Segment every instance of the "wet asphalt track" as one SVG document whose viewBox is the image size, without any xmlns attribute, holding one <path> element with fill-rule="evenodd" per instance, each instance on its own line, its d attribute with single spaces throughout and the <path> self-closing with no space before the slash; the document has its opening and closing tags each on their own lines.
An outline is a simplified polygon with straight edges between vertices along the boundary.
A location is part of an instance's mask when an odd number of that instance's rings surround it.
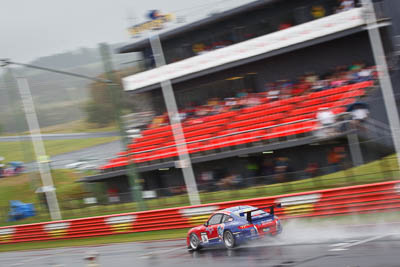
<svg viewBox="0 0 400 267">
<path fill-rule="evenodd" d="M 0 266 L 27 266 L 31 267 L 48 266 L 59 267 L 66 266 L 87 266 L 84 260 L 86 253 L 93 251 L 97 252 L 100 266 L 122 267 L 129 266 L 172 266 L 176 267 L 185 266 L 244 266 L 249 267 L 253 266 L 274 267 L 294 266 L 305 267 L 322 266 L 331 267 L 376 267 L 381 266 L 400 267 L 400 232 L 391 230 L 387 231 L 374 231 L 367 229 L 361 233 L 351 229 L 351 234 L 343 236 L 343 232 L 328 232 L 327 236 L 321 236 L 317 237 L 307 232 L 298 238 L 287 238 L 283 236 L 276 239 L 265 239 L 231 250 L 226 250 L 222 248 L 206 249 L 196 252 L 191 252 L 186 249 L 184 240 L 137 243 L 128 243 L 98 246 L 39 250 L 26 252 L 14 252 L 0 253 Z"/>
</svg>

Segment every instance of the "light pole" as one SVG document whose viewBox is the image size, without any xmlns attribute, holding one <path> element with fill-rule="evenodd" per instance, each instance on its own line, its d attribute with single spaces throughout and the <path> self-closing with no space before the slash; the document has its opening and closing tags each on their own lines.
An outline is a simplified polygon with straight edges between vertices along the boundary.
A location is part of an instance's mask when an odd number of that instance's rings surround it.
<svg viewBox="0 0 400 267">
<path fill-rule="evenodd" d="M 117 84 L 110 80 L 94 77 L 89 76 L 71 72 L 48 68 L 35 65 L 16 62 L 12 61 L 8 59 L 0 59 L 0 67 L 6 67 L 10 65 L 22 66 L 23 67 L 37 69 L 50 72 L 76 77 L 89 80 L 96 82 L 107 84 L 111 90 L 115 89 Z M 137 190 L 132 192 L 134 199 L 138 204 L 139 210 L 144 208 L 141 192 L 141 188 L 137 186 L 138 184 L 138 175 L 136 169 L 130 160 L 128 166 L 129 170 L 128 175 L 132 190 Z M 21 88 L 25 95 L 29 92 L 30 93 L 29 86 L 26 79 L 24 80 L 21 78 L 18 83 L 19 87 Z M 40 128 L 37 122 L 37 127 L 34 122 L 32 125 L 35 126 L 33 129 L 37 128 L 37 130 L 30 131 L 32 136 L 37 133 L 35 136 L 41 140 Z M 43 186 L 54 184 L 50 174 L 50 177 L 46 176 L 45 178 L 42 177 Z M 120 106 L 116 104 L 113 99 L 114 108 L 118 110 L 116 113 L 116 122 L 120 121 L 119 115 L 120 113 Z M 40 148 L 40 144 L 35 151 L 37 159 L 41 155 L 45 148 Z M 123 143 L 125 136 L 125 132 L 122 126 L 122 123 L 119 123 L 120 131 L 122 133 Z M 29 104 L 27 101 L 28 109 L 31 108 L 34 110 L 33 101 Z M 57 212 L 54 213 L 54 219 L 58 218 Z M 115 93 L 111 91 L 112 98 L 115 98 Z M 50 197 L 50 199 L 54 200 L 54 197 Z M 27 117 L 29 115 L 25 112 Z M 54 203 L 54 207 L 56 206 Z"/>
<path fill-rule="evenodd" d="M 389 125 L 392 133 L 392 137 L 397 157 L 398 166 L 400 167 L 400 127 L 399 116 L 395 98 L 392 85 L 390 78 L 385 55 L 379 30 L 379 27 L 376 22 L 377 22 L 376 16 L 373 4 L 370 0 L 362 0 L 362 4 L 364 9 L 364 13 L 368 31 L 371 46 L 374 59 L 377 66 L 378 76 L 383 96 L 385 107 L 389 122 Z"/>
<path fill-rule="evenodd" d="M 32 140 L 33 146 L 37 162 L 41 158 L 46 157 L 46 153 L 44 144 L 42 139 L 41 134 L 40 128 L 31 93 L 27 79 L 23 77 L 17 77 L 17 82 L 18 88 L 21 98 Z M 49 209 L 50 216 L 52 220 L 61 220 L 62 218 L 59 207 L 52 176 L 50 170 L 49 162 L 47 161 L 45 162 L 38 162 L 39 171 L 42 181 L 42 189 L 45 194 Z"/>
<path fill-rule="evenodd" d="M 122 141 L 124 148 L 128 148 L 129 140 L 121 118 L 121 96 L 120 98 L 121 87 L 116 83 L 107 83 L 111 96 L 114 108 L 115 116 L 119 129 L 121 135 Z M 135 169 L 133 161 L 131 156 L 128 156 L 127 172 L 131 189 L 133 199 L 137 202 L 139 210 L 145 210 L 146 208 L 144 203 L 142 199 L 142 188 L 139 182 L 139 177 Z M 113 73 L 113 69 L 109 46 L 103 42 L 100 46 L 100 51 L 107 79 L 111 81 L 116 80 L 116 78 Z"/>
<path fill-rule="evenodd" d="M 161 82 L 161 87 L 169 118 L 178 153 L 179 160 L 176 165 L 176 167 L 181 168 L 186 186 L 189 199 L 191 205 L 197 205 L 201 204 L 196 182 L 190 157 L 187 148 L 183 130 L 182 128 L 181 121 L 170 79 Z M 161 42 L 157 33 L 154 37 L 149 37 L 152 51 L 155 61 L 157 67 L 160 67 L 166 64 L 165 58 L 163 52 Z"/>
</svg>

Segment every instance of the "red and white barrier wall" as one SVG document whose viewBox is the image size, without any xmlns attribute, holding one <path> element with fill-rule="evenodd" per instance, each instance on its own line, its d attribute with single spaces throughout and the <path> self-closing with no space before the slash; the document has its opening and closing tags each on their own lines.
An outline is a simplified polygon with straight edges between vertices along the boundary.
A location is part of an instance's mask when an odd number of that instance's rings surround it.
<svg viewBox="0 0 400 267">
<path fill-rule="evenodd" d="M 233 201 L 201 205 L 121 214 L 76 219 L 14 226 L 0 227 L 0 244 L 48 240 L 64 239 L 107 235 L 160 230 L 189 228 L 203 223 L 213 211 L 238 205 L 250 205 L 258 207 L 264 207 L 276 203 L 282 203 L 282 208 L 277 209 L 276 213 L 280 218 L 285 219 L 304 217 L 345 215 L 345 214 L 400 210 L 400 180 L 388 182 L 315 191 L 260 198 Z"/>
</svg>

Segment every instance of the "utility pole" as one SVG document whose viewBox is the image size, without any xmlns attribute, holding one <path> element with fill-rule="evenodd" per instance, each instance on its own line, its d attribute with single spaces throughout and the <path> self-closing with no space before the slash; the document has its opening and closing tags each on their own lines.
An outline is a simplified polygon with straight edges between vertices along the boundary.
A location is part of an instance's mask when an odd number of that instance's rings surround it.
<svg viewBox="0 0 400 267">
<path fill-rule="evenodd" d="M 99 47 L 107 79 L 114 82 L 110 83 L 107 83 L 113 104 L 114 108 L 115 116 L 117 122 L 121 137 L 124 149 L 126 149 L 129 143 L 129 140 L 124 127 L 121 117 L 121 109 L 122 89 L 119 85 L 115 76 L 110 53 L 110 49 L 108 45 L 104 43 L 100 43 Z M 139 181 L 139 176 L 134 165 L 133 161 L 132 156 L 128 155 L 128 159 L 127 172 L 132 195 L 133 200 L 137 203 L 139 210 L 146 210 L 145 204 L 142 197 L 142 189 L 141 185 Z"/>
<path fill-rule="evenodd" d="M 399 115 L 396 103 L 396 99 L 393 90 L 392 84 L 390 78 L 383 46 L 374 8 L 373 3 L 369 0 L 362 0 L 362 3 L 370 41 L 373 55 L 377 68 L 379 81 L 383 96 L 385 107 L 389 122 L 389 124 L 392 134 L 393 141 L 397 158 L 398 165 L 400 168 L 400 126 Z"/>
</svg>

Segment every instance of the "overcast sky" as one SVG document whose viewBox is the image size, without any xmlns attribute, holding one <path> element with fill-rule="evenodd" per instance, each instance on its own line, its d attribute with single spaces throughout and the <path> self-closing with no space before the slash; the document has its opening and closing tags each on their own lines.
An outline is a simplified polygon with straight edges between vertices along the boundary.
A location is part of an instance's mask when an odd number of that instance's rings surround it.
<svg viewBox="0 0 400 267">
<path fill-rule="evenodd" d="M 144 22 L 148 10 L 157 9 L 164 13 L 174 13 L 178 16 L 185 16 L 188 21 L 199 18 L 213 11 L 220 11 L 252 1 L 253 0 L 144 0 L 133 0 L 0 0 L 1 5 L 0 26 L 0 58 L 10 58 L 16 61 L 27 62 L 39 57 L 72 50 L 81 47 L 94 47 L 101 42 L 115 43 L 120 42 L 134 42 L 127 33 L 128 17 L 136 17 L 136 23 Z"/>
</svg>

